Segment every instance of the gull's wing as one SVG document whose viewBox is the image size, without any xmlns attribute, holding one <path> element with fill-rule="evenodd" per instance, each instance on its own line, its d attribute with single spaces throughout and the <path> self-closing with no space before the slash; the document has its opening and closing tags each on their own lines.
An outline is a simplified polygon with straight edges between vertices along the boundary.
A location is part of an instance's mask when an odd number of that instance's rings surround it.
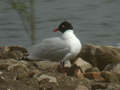
<svg viewBox="0 0 120 90">
<path fill-rule="evenodd" d="M 31 48 L 30 56 L 27 57 L 31 59 L 46 60 L 59 60 L 63 59 L 63 58 L 66 54 L 70 52 L 69 46 L 67 44 L 64 40 L 58 37 L 54 37 L 54 38 L 45 39 L 39 44 L 34 46 L 32 50 Z"/>
</svg>

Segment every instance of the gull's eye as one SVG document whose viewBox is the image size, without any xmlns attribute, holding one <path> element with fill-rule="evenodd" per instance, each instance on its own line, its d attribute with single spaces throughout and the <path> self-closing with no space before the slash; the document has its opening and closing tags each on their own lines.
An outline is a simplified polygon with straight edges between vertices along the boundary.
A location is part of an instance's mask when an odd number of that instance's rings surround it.
<svg viewBox="0 0 120 90">
<path fill-rule="evenodd" d="M 63 28 L 66 26 L 62 25 L 62 29 Z"/>
</svg>

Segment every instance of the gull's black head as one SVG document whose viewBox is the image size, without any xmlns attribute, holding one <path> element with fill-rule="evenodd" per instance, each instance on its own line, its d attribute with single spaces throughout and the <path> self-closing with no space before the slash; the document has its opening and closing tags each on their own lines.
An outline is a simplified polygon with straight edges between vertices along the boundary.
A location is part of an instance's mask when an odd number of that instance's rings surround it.
<svg viewBox="0 0 120 90">
<path fill-rule="evenodd" d="M 58 28 L 54 30 L 54 32 L 59 31 L 63 33 L 68 30 L 71 29 L 73 29 L 73 27 L 71 23 L 67 21 L 65 21 L 61 23 Z"/>
</svg>

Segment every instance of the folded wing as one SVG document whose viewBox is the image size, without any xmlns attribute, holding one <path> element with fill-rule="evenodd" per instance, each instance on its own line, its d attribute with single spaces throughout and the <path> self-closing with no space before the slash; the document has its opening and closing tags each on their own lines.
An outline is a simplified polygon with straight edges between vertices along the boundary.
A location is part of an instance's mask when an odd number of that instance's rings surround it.
<svg viewBox="0 0 120 90">
<path fill-rule="evenodd" d="M 32 50 L 31 48 L 30 54 L 31 55 L 27 57 L 31 59 L 44 60 L 59 60 L 63 59 L 63 58 L 66 54 L 70 52 L 69 46 L 67 45 L 65 41 L 64 42 L 61 38 L 55 37 L 53 38 L 51 38 L 43 40 L 40 44 L 34 46 Z"/>
</svg>

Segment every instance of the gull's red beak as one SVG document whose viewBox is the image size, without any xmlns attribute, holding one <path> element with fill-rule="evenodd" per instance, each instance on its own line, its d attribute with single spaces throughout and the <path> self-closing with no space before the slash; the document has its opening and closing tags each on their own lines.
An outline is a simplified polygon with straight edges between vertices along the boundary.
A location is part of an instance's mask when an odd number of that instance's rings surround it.
<svg viewBox="0 0 120 90">
<path fill-rule="evenodd" d="M 53 30 L 53 32 L 57 32 L 58 30 L 58 28 L 57 28 Z"/>
</svg>

